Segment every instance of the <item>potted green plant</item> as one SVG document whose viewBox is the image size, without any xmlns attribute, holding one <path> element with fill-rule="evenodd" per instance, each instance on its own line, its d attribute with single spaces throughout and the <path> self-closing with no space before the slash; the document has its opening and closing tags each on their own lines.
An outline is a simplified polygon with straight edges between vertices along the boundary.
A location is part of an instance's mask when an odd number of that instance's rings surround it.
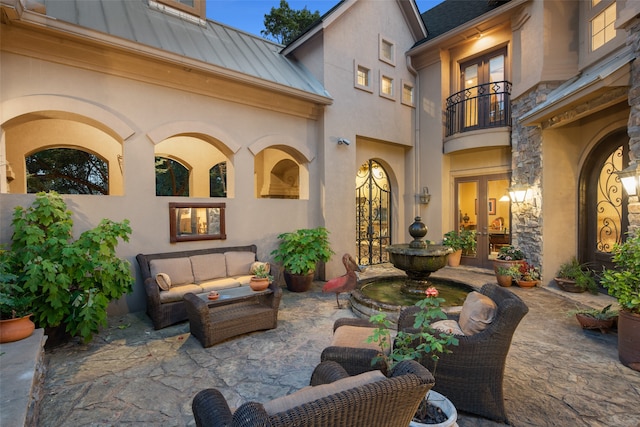
<svg viewBox="0 0 640 427">
<path fill-rule="evenodd" d="M 268 263 L 259 263 L 253 271 L 253 275 L 250 280 L 250 286 L 252 290 L 257 291 L 262 291 L 266 289 L 273 280 L 273 276 L 270 273 L 270 268 Z"/>
<path fill-rule="evenodd" d="M 579 293 L 588 291 L 594 294 L 598 294 L 598 287 L 592 272 L 585 264 L 580 264 L 574 256 L 570 261 L 561 264 L 555 276 L 554 280 L 559 288 L 568 292 Z"/>
<path fill-rule="evenodd" d="M 476 234 L 475 230 L 465 230 L 457 231 L 453 230 L 445 233 L 443 240 L 443 245 L 452 248 L 454 252 L 448 255 L 448 265 L 454 267 L 460 265 L 461 256 L 464 254 L 471 254 L 475 252 L 476 248 Z"/>
<path fill-rule="evenodd" d="M 17 284 L 31 300 L 35 324 L 46 329 L 53 346 L 58 337 L 79 336 L 87 341 L 106 323 L 108 303 L 132 291 L 133 279 L 129 261 L 116 257 L 116 248 L 119 239 L 127 242 L 131 231 L 128 220 L 115 222 L 104 218 L 96 228 L 84 231 L 75 241 L 72 236 L 73 223 L 71 214 L 61 196 L 55 192 L 37 194 L 33 204 L 29 208 L 16 207 L 12 218 L 13 234 L 11 247 L 13 272 L 17 277 Z"/>
<path fill-rule="evenodd" d="M 373 315 L 369 319 L 376 327 L 367 339 L 368 343 L 378 343 L 380 350 L 379 354 L 372 360 L 372 366 L 382 361 L 386 364 L 388 373 L 398 363 L 404 360 L 419 360 L 425 357 L 431 358 L 436 363 L 432 375 L 436 375 L 437 364 L 441 353 L 451 353 L 449 346 L 457 346 L 460 340 L 453 334 L 436 329 L 431 325 L 437 321 L 447 319 L 447 315 L 443 311 L 441 307 L 445 300 L 439 297 L 439 291 L 434 287 L 430 287 L 425 290 L 425 297 L 414 304 L 421 309 L 416 312 L 412 331 L 398 331 L 392 344 L 390 330 L 392 325 L 385 312 Z M 427 393 L 409 426 L 414 427 L 425 427 L 429 425 L 448 426 L 456 425 L 457 412 L 452 402 L 442 395 L 432 390 Z"/>
<path fill-rule="evenodd" d="M 519 277 L 519 269 L 517 265 L 500 265 L 495 269 L 496 279 L 498 284 L 503 287 L 508 287 L 512 285 L 513 280 Z"/>
<path fill-rule="evenodd" d="M 620 306 L 618 322 L 618 350 L 620 362 L 634 370 L 640 371 L 640 234 L 627 236 L 627 240 L 623 243 L 614 245 L 612 252 L 612 259 L 615 269 L 604 269 L 601 279 L 601 283 L 612 297 L 616 298 Z"/>
<path fill-rule="evenodd" d="M 583 329 L 599 329 L 603 334 L 613 327 L 618 318 L 618 310 L 611 310 L 612 305 L 610 304 L 600 310 L 592 308 L 579 308 L 569 311 L 568 315 L 575 316 L 577 320 Z"/>
<path fill-rule="evenodd" d="M 11 258 L 13 254 L 9 251 L 4 250 L 0 250 L 0 343 L 12 342 L 29 337 L 33 332 L 35 328 L 34 323 L 30 319 L 32 311 L 32 297 L 16 284 L 18 276 L 13 273 Z"/>
<path fill-rule="evenodd" d="M 280 241 L 278 248 L 271 253 L 276 261 L 281 263 L 283 267 L 285 281 L 289 290 L 295 292 L 304 292 L 310 288 L 318 262 L 327 262 L 334 253 L 330 246 L 329 239 L 329 231 L 324 227 L 320 226 L 312 229 L 300 229 L 293 232 L 282 233 L 278 237 Z"/>
<path fill-rule="evenodd" d="M 494 265 L 494 271 L 496 274 L 496 279 L 498 275 L 498 268 L 503 267 L 508 268 L 514 266 L 518 266 L 524 263 L 525 257 L 523 251 L 516 247 L 512 245 L 508 245 L 500 248 L 498 252 L 497 256 L 493 263 Z"/>
</svg>

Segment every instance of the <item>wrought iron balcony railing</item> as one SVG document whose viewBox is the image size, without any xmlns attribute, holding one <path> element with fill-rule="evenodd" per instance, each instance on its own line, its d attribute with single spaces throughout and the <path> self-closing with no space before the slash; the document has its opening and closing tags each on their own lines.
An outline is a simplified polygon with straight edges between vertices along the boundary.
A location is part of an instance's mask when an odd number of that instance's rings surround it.
<svg viewBox="0 0 640 427">
<path fill-rule="evenodd" d="M 450 96 L 446 101 L 446 137 L 457 133 L 480 129 L 509 126 L 511 121 L 511 115 L 510 96 L 512 84 L 507 81 L 499 81 L 471 87 Z"/>
</svg>

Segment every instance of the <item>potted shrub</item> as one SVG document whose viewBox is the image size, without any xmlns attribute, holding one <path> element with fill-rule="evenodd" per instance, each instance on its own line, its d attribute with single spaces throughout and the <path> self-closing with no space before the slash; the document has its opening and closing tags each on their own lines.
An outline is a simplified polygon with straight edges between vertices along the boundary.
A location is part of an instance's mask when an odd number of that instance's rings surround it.
<svg viewBox="0 0 640 427">
<path fill-rule="evenodd" d="M 498 285 L 504 287 L 508 287 L 512 285 L 513 280 L 519 276 L 519 270 L 517 265 L 499 265 L 495 270 L 496 278 Z"/>
<path fill-rule="evenodd" d="M 34 320 L 39 327 L 48 328 L 48 344 L 55 345 L 57 337 L 80 336 L 87 342 L 106 323 L 108 303 L 132 291 L 133 279 L 129 261 L 116 257 L 116 247 L 119 239 L 127 242 L 131 231 L 128 220 L 117 222 L 103 219 L 97 227 L 81 233 L 77 240 L 72 239 L 73 220 L 61 196 L 54 192 L 46 193 L 37 193 L 34 203 L 28 208 L 16 207 L 12 219 L 13 232 L 11 249 L 13 273 L 17 276 L 17 284 L 32 301 Z"/>
<path fill-rule="evenodd" d="M 0 250 L 0 343 L 4 343 L 16 341 L 29 337 L 33 333 L 35 326 L 30 318 L 32 314 L 32 298 L 17 285 L 17 275 L 13 274 L 11 261 L 12 253 L 5 250 Z"/>
<path fill-rule="evenodd" d="M 525 262 L 524 259 L 525 257 L 523 252 L 518 248 L 512 245 L 509 245 L 501 247 L 495 260 L 494 261 L 494 270 L 497 279 L 498 268 L 503 267 L 508 268 L 512 266 L 521 264 Z"/>
<path fill-rule="evenodd" d="M 539 267 L 529 263 L 525 262 L 517 267 L 516 283 L 521 287 L 528 288 L 534 287 L 541 282 L 540 281 L 541 276 Z"/>
<path fill-rule="evenodd" d="M 625 243 L 613 245 L 612 258 L 615 269 L 605 269 L 602 276 L 601 283 L 607 290 L 610 295 L 617 299 L 620 306 L 618 322 L 618 350 L 620 362 L 634 370 L 640 371 L 640 235 L 629 235 Z"/>
<path fill-rule="evenodd" d="M 250 286 L 252 290 L 257 291 L 262 291 L 268 288 L 269 284 L 273 281 L 273 276 L 269 274 L 270 272 L 270 267 L 268 263 L 259 263 L 252 271 L 253 275 L 250 280 Z"/>
<path fill-rule="evenodd" d="M 618 310 L 611 310 L 611 303 L 602 309 L 585 308 L 572 310 L 567 314 L 574 315 L 583 329 L 598 329 L 600 332 L 605 333 L 613 327 L 618 318 Z"/>
<path fill-rule="evenodd" d="M 476 234 L 475 230 L 465 230 L 457 231 L 453 230 L 445 233 L 443 240 L 443 245 L 452 248 L 454 252 L 448 255 L 448 265 L 454 267 L 459 266 L 462 254 L 471 254 L 475 252 L 476 246 Z"/>
<path fill-rule="evenodd" d="M 285 281 L 289 290 L 295 292 L 303 292 L 309 289 L 313 280 L 316 267 L 318 262 L 327 262 L 334 253 L 330 247 L 328 236 L 329 232 L 325 227 L 317 227 L 312 229 L 300 229 L 293 232 L 282 233 L 278 237 L 280 241 L 278 248 L 271 252 L 276 261 L 281 263 L 283 267 Z"/>
<path fill-rule="evenodd" d="M 574 256 L 570 261 L 561 264 L 555 276 L 554 280 L 559 288 L 568 292 L 577 293 L 588 291 L 594 294 L 598 294 L 598 287 L 591 270 L 585 265 L 579 263 Z"/>
</svg>

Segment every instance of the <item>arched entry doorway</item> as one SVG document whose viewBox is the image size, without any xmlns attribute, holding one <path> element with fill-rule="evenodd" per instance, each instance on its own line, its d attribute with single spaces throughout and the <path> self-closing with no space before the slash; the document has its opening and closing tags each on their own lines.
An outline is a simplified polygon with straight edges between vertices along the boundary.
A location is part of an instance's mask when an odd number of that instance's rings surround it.
<svg viewBox="0 0 640 427">
<path fill-rule="evenodd" d="M 614 244 L 623 242 L 628 228 L 627 196 L 616 173 L 628 166 L 629 137 L 624 129 L 608 135 L 596 146 L 583 166 L 580 179 L 579 246 L 579 260 L 596 271 L 601 271 L 603 266 L 612 268 L 611 253 Z"/>
<path fill-rule="evenodd" d="M 356 262 L 361 265 L 368 265 L 388 262 L 388 253 L 383 249 L 391 243 L 391 226 L 392 221 L 391 200 L 391 187 L 387 173 L 382 165 L 374 160 L 370 159 L 359 168 L 356 178 L 356 234 L 357 238 L 356 245 Z"/>
</svg>

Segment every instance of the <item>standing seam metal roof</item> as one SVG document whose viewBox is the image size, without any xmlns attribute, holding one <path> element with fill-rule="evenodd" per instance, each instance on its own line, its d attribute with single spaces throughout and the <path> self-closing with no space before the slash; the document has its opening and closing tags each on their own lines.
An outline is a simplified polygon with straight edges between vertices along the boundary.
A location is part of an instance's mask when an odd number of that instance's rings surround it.
<svg viewBox="0 0 640 427">
<path fill-rule="evenodd" d="M 331 97 L 321 83 L 300 63 L 279 53 L 283 46 L 214 21 L 193 22 L 161 11 L 151 7 L 148 0 L 44 0 L 48 16 L 80 26 L 217 66 L 285 86 L 325 97 Z"/>
</svg>

